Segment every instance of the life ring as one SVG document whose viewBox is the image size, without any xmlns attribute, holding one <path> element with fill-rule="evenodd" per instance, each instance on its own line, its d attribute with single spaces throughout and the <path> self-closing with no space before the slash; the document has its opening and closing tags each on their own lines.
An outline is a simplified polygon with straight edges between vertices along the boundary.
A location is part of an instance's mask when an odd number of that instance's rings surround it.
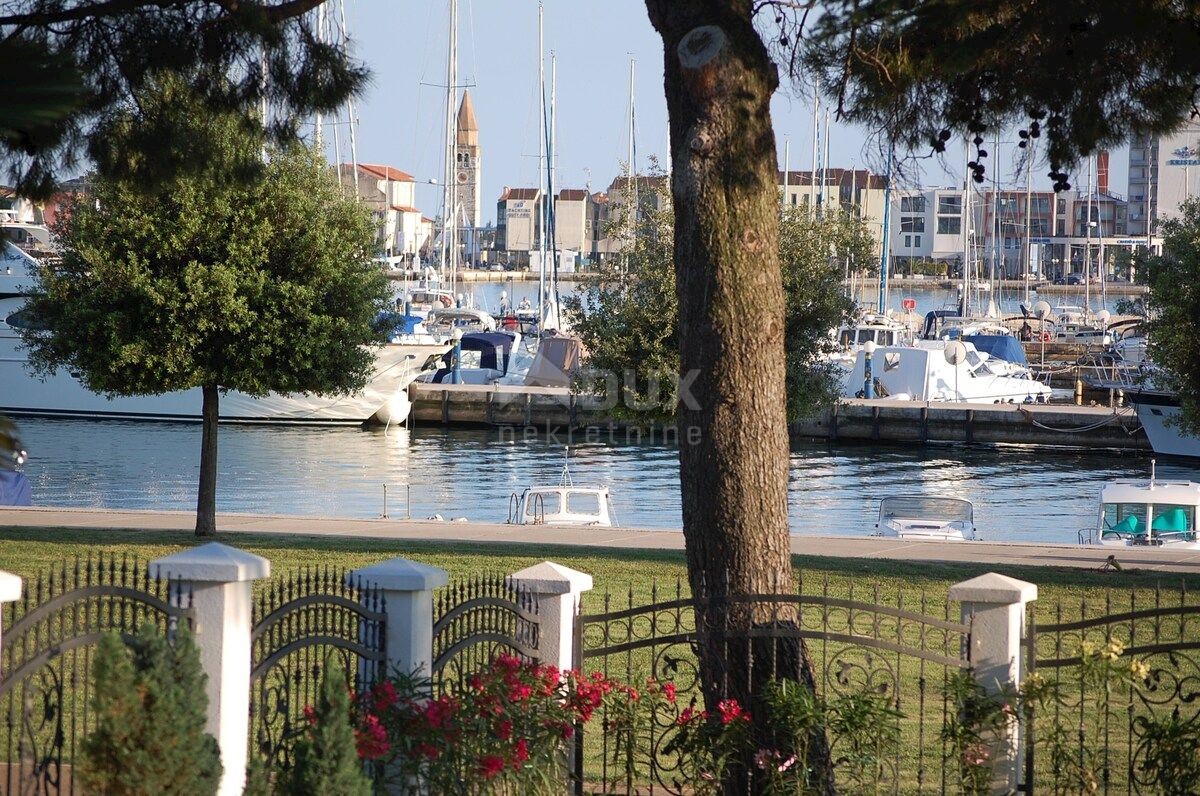
<svg viewBox="0 0 1200 796">
<path fill-rule="evenodd" d="M 1051 333 L 1047 331 L 1042 331 L 1040 337 L 1041 341 L 1045 343 L 1046 342 L 1051 342 L 1052 338 Z"/>
<path fill-rule="evenodd" d="M 454 301 L 448 296 L 442 295 L 438 297 L 439 302 L 446 308 L 452 308 Z"/>
</svg>

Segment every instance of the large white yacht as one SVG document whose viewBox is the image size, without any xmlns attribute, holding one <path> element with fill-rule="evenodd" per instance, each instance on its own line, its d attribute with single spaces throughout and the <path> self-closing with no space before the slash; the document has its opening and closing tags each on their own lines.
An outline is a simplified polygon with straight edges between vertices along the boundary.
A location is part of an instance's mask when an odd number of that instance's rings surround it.
<svg viewBox="0 0 1200 796">
<path fill-rule="evenodd" d="M 44 379 L 31 375 L 19 331 L 23 325 L 36 322 L 24 309 L 37 261 L 8 240 L 2 240 L 0 254 L 0 414 L 21 416 L 102 417 L 108 418 L 192 421 L 201 421 L 202 396 L 200 388 L 150 396 L 108 397 L 89 391 L 74 374 L 61 370 Z M 363 392 L 347 396 L 326 396 L 271 393 L 259 399 L 233 390 L 220 397 L 220 421 L 227 422 L 310 424 L 359 424 L 373 420 L 390 424 L 404 421 L 409 410 L 406 388 L 420 372 L 449 350 L 450 343 L 410 343 L 383 344 L 377 351 L 374 373 Z"/>
<path fill-rule="evenodd" d="M 1200 508 L 1200 484 L 1189 481 L 1156 480 L 1153 462 L 1150 480 L 1121 479 L 1109 483 L 1102 489 L 1099 500 L 1098 527 L 1080 530 L 1080 543 L 1114 546 L 1144 546 L 1182 548 L 1200 550 L 1200 541 L 1197 536 L 1197 513 Z"/>
<path fill-rule="evenodd" d="M 941 340 L 919 340 L 911 347 L 874 347 L 872 355 L 872 378 L 876 385 L 875 397 L 899 400 L 991 403 L 1004 402 L 1047 402 L 1051 394 L 1050 388 L 1028 377 L 997 373 L 992 370 L 988 359 L 980 354 L 971 343 Z M 843 382 L 843 396 L 861 398 L 864 391 L 867 350 L 859 351 L 853 368 Z"/>
</svg>

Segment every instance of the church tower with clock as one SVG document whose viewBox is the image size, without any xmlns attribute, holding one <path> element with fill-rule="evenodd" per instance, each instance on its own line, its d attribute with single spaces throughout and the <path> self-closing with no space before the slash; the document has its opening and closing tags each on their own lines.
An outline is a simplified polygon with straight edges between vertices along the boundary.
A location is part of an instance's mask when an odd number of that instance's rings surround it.
<svg viewBox="0 0 1200 796">
<path fill-rule="evenodd" d="M 457 118 L 456 166 L 455 173 L 457 200 L 460 216 L 458 220 L 460 228 L 464 229 L 466 240 L 470 241 L 481 222 L 481 149 L 479 143 L 479 131 L 469 91 L 464 91 Z"/>
</svg>

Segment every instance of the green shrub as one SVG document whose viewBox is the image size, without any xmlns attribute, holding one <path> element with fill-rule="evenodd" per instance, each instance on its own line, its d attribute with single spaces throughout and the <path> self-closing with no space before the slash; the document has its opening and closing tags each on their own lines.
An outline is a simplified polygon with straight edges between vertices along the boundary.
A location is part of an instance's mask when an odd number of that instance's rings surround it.
<svg viewBox="0 0 1200 796">
<path fill-rule="evenodd" d="M 295 761 L 286 792 L 292 796 L 325 796 L 332 793 L 341 796 L 369 796 L 372 790 L 371 782 L 365 775 L 358 755 L 355 733 L 351 723 L 350 701 L 346 677 L 340 666 L 328 659 L 325 670 L 317 703 L 309 712 L 310 726 L 306 736 L 296 744 Z"/>
<path fill-rule="evenodd" d="M 92 703 L 97 725 L 83 743 L 78 779 L 84 793 L 112 796 L 134 796 L 168 794 L 216 794 L 222 772 L 217 741 L 205 732 L 207 698 L 198 653 L 186 628 L 181 626 L 172 645 L 152 625 L 147 623 L 128 644 L 117 633 L 108 633 L 100 640 L 94 661 L 95 687 Z"/>
</svg>

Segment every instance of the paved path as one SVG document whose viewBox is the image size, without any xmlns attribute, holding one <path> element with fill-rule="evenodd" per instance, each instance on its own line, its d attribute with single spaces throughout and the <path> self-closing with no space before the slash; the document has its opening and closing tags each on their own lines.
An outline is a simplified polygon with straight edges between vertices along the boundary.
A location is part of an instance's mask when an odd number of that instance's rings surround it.
<svg viewBox="0 0 1200 796">
<path fill-rule="evenodd" d="M 683 536 L 677 531 L 618 528 L 578 528 L 416 520 L 373 520 L 276 515 L 218 514 L 218 530 L 232 533 L 289 534 L 419 541 L 443 541 L 467 543 L 507 543 L 646 550 L 682 550 Z M 1071 545 L 989 542 L 952 543 L 907 541 L 872 537 L 793 535 L 792 552 L 799 555 L 913 561 L 986 563 L 1004 565 L 1097 568 L 1113 553 L 1123 567 L 1200 574 L 1200 550 L 1092 547 Z M 189 512 L 164 512 L 40 508 L 0 509 L 0 526 L 160 530 L 192 530 L 195 516 Z"/>
</svg>

